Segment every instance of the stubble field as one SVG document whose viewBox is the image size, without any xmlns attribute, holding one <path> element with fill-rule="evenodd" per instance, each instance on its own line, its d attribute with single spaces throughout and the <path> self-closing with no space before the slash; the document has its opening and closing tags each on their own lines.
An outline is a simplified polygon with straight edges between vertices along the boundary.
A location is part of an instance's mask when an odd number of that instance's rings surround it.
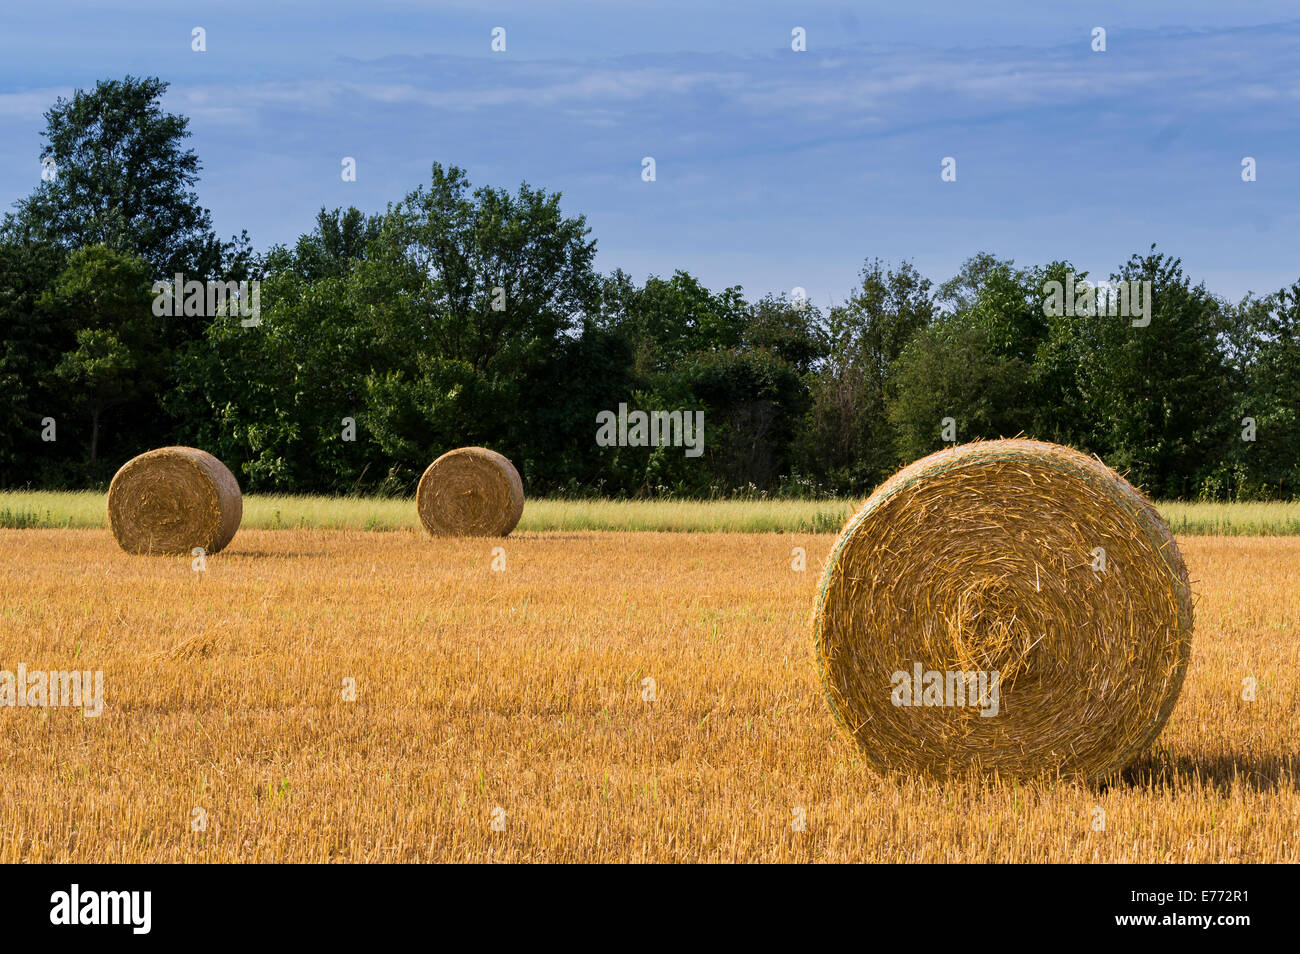
<svg viewBox="0 0 1300 954">
<path fill-rule="evenodd" d="M 872 774 L 833 724 L 810 661 L 808 616 L 832 534 L 522 533 L 503 540 L 434 540 L 414 531 L 244 530 L 199 573 L 188 557 L 128 557 L 105 530 L 0 530 L 0 670 L 103 670 L 104 712 L 94 719 L 77 709 L 0 707 L 0 862 L 123 861 L 1125 861 L 1300 862 L 1299 699 L 1300 537 L 1181 537 L 1197 601 L 1195 645 L 1185 688 L 1156 752 L 1110 783 L 958 781 L 944 783 Z M 807 549 L 807 571 L 792 570 L 792 548 Z M 1246 677 L 1258 680 L 1255 702 L 1241 699 Z"/>
</svg>

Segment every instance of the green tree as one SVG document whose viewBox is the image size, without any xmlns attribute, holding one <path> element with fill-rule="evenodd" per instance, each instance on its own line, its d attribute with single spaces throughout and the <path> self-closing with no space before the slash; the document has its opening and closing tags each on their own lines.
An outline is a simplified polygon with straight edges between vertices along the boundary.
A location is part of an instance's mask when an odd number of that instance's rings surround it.
<svg viewBox="0 0 1300 954">
<path fill-rule="evenodd" d="M 1262 299 L 1249 296 L 1233 310 L 1234 326 L 1241 332 L 1226 343 L 1237 386 L 1231 390 L 1235 396 L 1221 465 L 1202 489 L 1203 495 L 1268 498 L 1295 498 L 1300 491 L 1300 455 L 1296 450 L 1296 436 L 1300 431 L 1300 281 Z M 1254 423 L 1254 440 L 1243 439 L 1250 432 L 1248 418 Z"/>
<path fill-rule="evenodd" d="M 975 306 L 994 273 L 1015 274 L 1014 262 L 1009 259 L 1000 259 L 991 253 L 981 251 L 966 260 L 960 268 L 957 275 L 940 285 L 936 292 L 936 300 L 946 314 L 953 314 L 969 311 Z"/>
<path fill-rule="evenodd" d="M 1132 318 L 1102 314 L 1078 318 L 1080 333 L 1078 380 L 1085 417 L 1091 430 L 1090 447 L 1154 496 L 1175 498 L 1193 496 L 1224 454 L 1233 427 L 1230 365 L 1220 343 L 1227 326 L 1223 305 L 1200 284 L 1193 286 L 1181 268 L 1181 260 L 1156 252 L 1154 244 L 1146 255 L 1134 255 L 1110 280 L 1151 282 L 1150 324 L 1134 326 Z"/>
<path fill-rule="evenodd" d="M 66 264 L 66 252 L 50 243 L 20 244 L 5 242 L 0 243 L 0 419 L 9 423 L 0 430 L 0 486 L 10 487 L 34 481 L 39 485 L 63 483 L 65 476 L 58 473 L 60 444 L 40 441 L 41 420 L 57 411 L 60 391 L 51 373 L 61 354 L 61 338 L 38 306 L 39 299 Z"/>
<path fill-rule="evenodd" d="M 261 326 L 244 329 L 235 319 L 214 320 L 202 344 L 187 352 L 184 377 L 171 405 L 176 416 L 199 420 L 198 436 L 222 448 L 254 489 L 300 490 L 375 487 L 410 490 L 429 461 L 454 445 L 487 444 L 512 457 L 528 478 L 531 462 L 552 459 L 556 409 L 547 390 L 598 298 L 598 280 L 590 265 L 595 250 L 583 218 L 564 216 L 557 196 L 522 185 L 516 193 L 470 186 L 462 170 L 434 165 L 429 186 L 419 188 L 375 220 L 354 211 L 318 214 L 316 229 L 289 249 L 275 249 L 264 260 Z M 564 429 L 594 434 L 594 411 L 561 406 Z M 342 417 L 356 420 L 357 442 L 341 441 Z"/>
<path fill-rule="evenodd" d="M 1087 344 L 1080 320 L 1073 315 L 1048 313 L 1046 305 L 1049 283 L 1059 282 L 1063 291 L 1066 281 L 1086 281 L 1088 272 L 1075 270 L 1069 262 L 1058 261 L 1029 271 L 1026 277 L 1030 305 L 1037 308 L 1043 316 L 1043 324 L 1036 325 L 1036 335 L 1032 352 L 1023 349 L 1018 352 L 1031 362 L 1028 385 L 1028 403 L 1033 406 L 1025 427 L 1026 435 L 1042 440 L 1069 445 L 1091 452 L 1100 452 L 1102 447 L 1093 445 L 1095 435 L 1088 426 L 1085 406 L 1080 390 L 1078 372 Z"/>
<path fill-rule="evenodd" d="M 76 90 L 71 99 L 59 98 L 47 112 L 41 160 L 53 160 L 53 174 L 6 216 L 5 231 L 14 239 L 57 242 L 70 250 L 98 244 L 143 258 L 153 279 L 184 271 L 198 278 L 216 277 L 225 262 L 246 256 L 246 237 L 224 246 L 212 235 L 210 215 L 193 190 L 201 166 L 194 151 L 182 147 L 189 134 L 187 118 L 164 111 L 160 101 L 169 84 L 158 79 L 127 76 L 122 80 L 100 80 L 92 91 Z"/>
<path fill-rule="evenodd" d="M 291 250 L 278 245 L 269 251 L 263 260 L 262 271 L 272 274 L 291 271 L 305 281 L 312 282 L 325 277 L 344 278 L 355 262 L 365 258 L 371 245 L 378 236 L 382 225 L 382 217 L 366 215 L 356 208 L 327 210 L 322 207 L 317 214 L 315 229 L 299 238 Z"/>
<path fill-rule="evenodd" d="M 59 387 L 64 404 L 86 421 L 87 476 L 104 477 L 100 454 L 107 413 L 115 408 L 122 417 L 112 432 L 118 439 L 118 450 L 134 450 L 140 442 L 153 443 L 138 431 L 141 425 L 157 419 L 155 396 L 165 370 L 165 356 L 158 352 L 158 321 L 152 311 L 152 294 L 146 266 L 140 259 L 96 244 L 71 253 L 66 266 L 38 302 L 64 347 L 52 368 L 52 383 Z M 121 414 L 127 405 L 134 405 L 130 414 Z"/>
<path fill-rule="evenodd" d="M 682 477 L 676 482 L 681 489 L 699 492 L 712 483 L 723 489 L 769 489 L 775 487 L 780 478 L 791 473 L 795 432 L 808 408 L 807 385 L 792 364 L 770 348 L 714 350 L 696 353 L 686 358 L 678 378 L 689 397 L 682 404 L 704 410 L 705 434 L 703 458 L 686 458 L 682 449 L 665 450 L 661 457 L 668 456 L 671 461 L 655 461 L 661 471 L 656 483 L 667 484 L 662 471 L 664 463 L 676 462 Z M 672 410 L 657 401 L 651 407 Z"/>
<path fill-rule="evenodd" d="M 651 275 L 639 289 L 626 274 L 618 270 L 606 280 L 603 289 L 603 323 L 621 333 L 633 348 L 635 374 L 646 381 L 660 372 L 672 370 L 681 359 L 692 353 L 739 347 L 752 318 L 741 288 L 735 285 L 715 294 L 687 271 L 677 270 L 668 280 Z"/>
<path fill-rule="evenodd" d="M 263 275 L 260 325 L 246 328 L 236 315 L 219 316 L 208 324 L 202 340 L 188 347 L 181 360 L 178 385 L 168 396 L 168 408 L 176 419 L 191 422 L 188 439 L 220 456 L 250 490 L 286 492 L 328 491 L 338 493 L 378 484 L 389 468 L 367 415 L 366 376 L 390 360 L 377 345 L 374 318 L 368 311 L 354 307 L 352 269 L 344 275 L 325 275 L 308 282 L 297 271 L 289 257 L 283 269 Z M 344 441 L 344 417 L 355 422 L 355 441 Z M 402 289 L 390 285 L 392 303 L 402 304 Z M 267 257 L 277 262 L 278 251 Z"/>
<path fill-rule="evenodd" d="M 64 354 L 54 369 L 55 377 L 66 385 L 75 402 L 84 407 L 90 416 L 91 426 L 89 449 L 89 460 L 92 465 L 97 461 L 101 418 L 108 409 L 125 403 L 136 394 L 134 375 L 137 365 L 134 357 L 114 330 L 100 328 L 77 330 L 75 349 Z"/>
<path fill-rule="evenodd" d="M 910 341 L 933 322 L 936 307 L 931 284 L 909 262 L 892 269 L 875 259 L 864 264 L 859 287 L 844 305 L 831 309 L 826 325 L 829 356 L 812 384 L 812 407 L 807 424 L 804 454 L 807 468 L 842 492 L 862 493 L 887 476 L 897 465 L 896 429 L 887 412 L 894 398 L 898 360 Z"/>
<path fill-rule="evenodd" d="M 600 281 L 591 266 L 596 250 L 584 217 L 564 215 L 559 196 L 522 184 L 514 194 L 487 186 L 471 190 L 463 169 L 433 164 L 430 186 L 417 188 L 387 214 L 375 246 L 381 251 L 375 262 L 362 262 L 353 272 L 352 307 L 373 317 L 377 345 L 393 356 L 388 368 L 368 376 L 369 415 L 381 445 L 414 480 L 435 450 L 445 450 L 452 441 L 442 422 L 455 419 L 461 443 L 487 443 L 523 461 L 546 458 L 549 435 L 532 426 L 533 408 L 548 399 L 541 389 L 551 364 L 565 351 L 565 342 L 598 307 Z M 372 282 L 369 275 L 378 269 L 397 275 L 406 298 L 395 305 L 384 281 Z"/>
<path fill-rule="evenodd" d="M 887 411 L 896 430 L 899 459 L 911 461 L 941 448 L 943 418 L 952 418 L 958 443 L 980 438 L 1012 437 L 1022 432 L 1031 412 L 1023 404 L 1029 367 L 1023 359 L 1003 354 L 990 342 L 988 330 L 960 316 L 951 316 L 920 332 L 907 346 L 898 363 L 896 389 Z"/>
</svg>

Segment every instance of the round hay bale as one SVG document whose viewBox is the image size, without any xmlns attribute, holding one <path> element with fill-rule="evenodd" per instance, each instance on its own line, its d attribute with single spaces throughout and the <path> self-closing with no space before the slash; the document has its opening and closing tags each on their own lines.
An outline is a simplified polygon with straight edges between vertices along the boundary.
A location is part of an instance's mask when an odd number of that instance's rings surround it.
<svg viewBox="0 0 1300 954">
<path fill-rule="evenodd" d="M 151 450 L 130 460 L 119 469 L 111 482 L 108 495 L 108 516 L 111 529 L 121 548 L 132 554 L 188 554 L 196 547 L 202 547 L 209 554 L 216 554 L 231 541 L 242 519 L 242 499 L 239 485 L 228 468 L 208 452 L 188 447 L 174 446 Z"/>
<path fill-rule="evenodd" d="M 419 518 L 430 534 L 460 536 L 507 536 L 522 516 L 524 496 L 521 478 L 512 463 L 501 454 L 481 447 L 467 447 L 449 451 L 438 458 L 426 469 L 417 487 L 416 500 Z"/>
<path fill-rule="evenodd" d="M 1122 768 L 1154 742 L 1176 703 L 1190 654 L 1194 613 L 1187 572 L 1173 536 L 1155 510 L 1131 484 L 1094 458 L 1058 445 L 1019 439 L 970 443 L 941 451 L 909 465 L 880 486 L 845 526 L 828 560 L 814 612 L 814 652 L 830 707 L 874 768 L 943 777 L 977 772 L 1022 777 L 1052 774 L 1098 779 Z"/>
</svg>

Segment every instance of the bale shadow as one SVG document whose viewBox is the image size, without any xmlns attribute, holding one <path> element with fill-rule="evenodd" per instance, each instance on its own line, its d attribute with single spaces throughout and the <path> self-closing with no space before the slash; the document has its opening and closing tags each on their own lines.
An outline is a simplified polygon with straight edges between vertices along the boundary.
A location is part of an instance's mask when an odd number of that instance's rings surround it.
<svg viewBox="0 0 1300 954">
<path fill-rule="evenodd" d="M 1235 784 L 1244 786 L 1261 793 L 1300 792 L 1300 755 L 1292 753 L 1278 754 L 1241 753 L 1228 751 L 1213 753 L 1203 752 L 1174 756 L 1160 748 L 1144 755 L 1117 775 L 1098 784 L 1099 791 L 1111 788 L 1186 788 L 1198 783 L 1225 792 Z"/>
<path fill-rule="evenodd" d="M 323 555 L 327 551 L 296 551 L 240 550 L 236 551 L 227 549 L 218 554 L 209 556 L 208 560 L 228 560 L 233 561 L 239 558 L 247 557 L 253 559 L 290 558 L 294 559 L 316 557 Z"/>
</svg>

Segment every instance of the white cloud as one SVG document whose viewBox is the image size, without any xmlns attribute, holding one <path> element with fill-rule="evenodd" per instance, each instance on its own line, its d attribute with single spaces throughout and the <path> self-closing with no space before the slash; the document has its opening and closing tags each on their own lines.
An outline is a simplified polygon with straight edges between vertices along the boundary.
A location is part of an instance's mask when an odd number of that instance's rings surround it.
<svg viewBox="0 0 1300 954">
<path fill-rule="evenodd" d="M 535 60 L 503 62 L 487 71 L 482 60 L 430 55 L 335 61 L 326 67 L 343 78 L 316 77 L 299 80 L 172 88 L 188 115 L 220 123 L 248 122 L 257 111 L 289 109 L 318 114 L 364 113 L 369 105 L 448 111 L 557 109 L 601 125 L 642 120 L 627 111 L 639 104 L 719 113 L 719 119 L 763 124 L 790 120 L 829 121 L 847 124 L 933 120 L 949 122 L 1044 108 L 1067 110 L 1109 99 L 1130 104 L 1125 110 L 1148 112 L 1190 103 L 1229 111 L 1295 97 L 1300 85 L 1300 66 L 1292 54 L 1297 31 L 1274 27 L 1268 30 L 1156 34 L 1125 38 L 1128 48 L 1142 48 L 1141 58 L 1116 51 L 1092 55 L 1082 39 L 1079 49 L 928 50 L 916 48 L 839 48 L 815 55 L 813 71 L 796 64 L 797 54 L 755 56 L 684 54 L 587 61 Z M 25 91 L 10 103 L 0 97 L 0 110 L 45 108 L 53 96 Z M 1244 40 L 1252 48 L 1249 59 L 1241 56 Z"/>
<path fill-rule="evenodd" d="M 48 87 L 11 92 L 0 93 L 0 117 L 39 120 L 59 96 L 70 98 L 74 91 L 72 87 Z"/>
</svg>

